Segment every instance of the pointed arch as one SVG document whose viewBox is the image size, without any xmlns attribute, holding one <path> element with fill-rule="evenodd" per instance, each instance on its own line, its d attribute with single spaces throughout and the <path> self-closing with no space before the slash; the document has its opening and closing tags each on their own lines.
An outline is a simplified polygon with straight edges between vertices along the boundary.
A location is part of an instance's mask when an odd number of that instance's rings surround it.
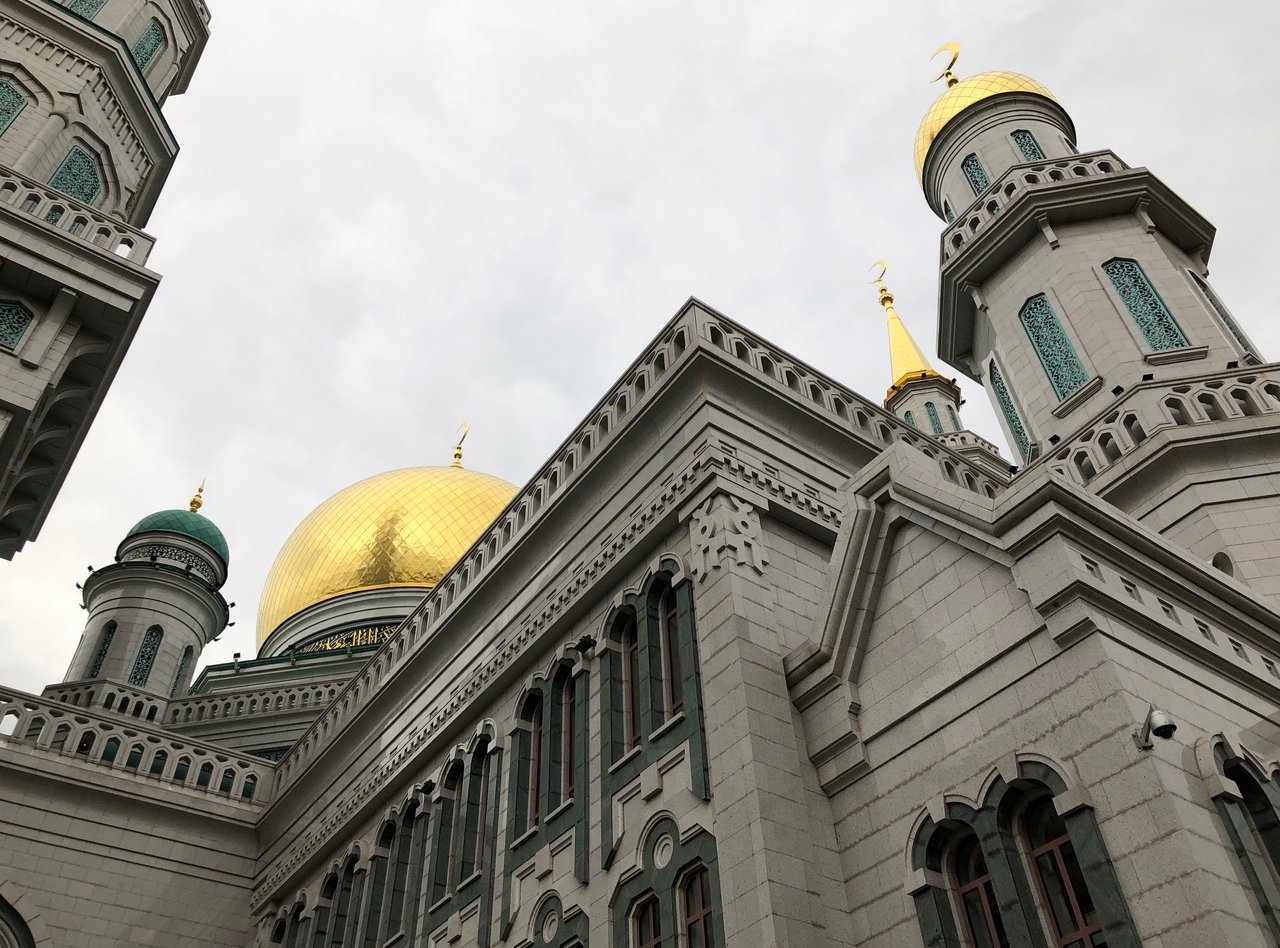
<svg viewBox="0 0 1280 948">
<path fill-rule="evenodd" d="M 1055 393 L 1061 401 L 1082 387 L 1090 378 L 1076 353 L 1075 349 L 1046 293 L 1039 293 L 1027 299 L 1019 311 L 1019 318 L 1040 361 Z"/>
<path fill-rule="evenodd" d="M 1116 257 L 1103 264 L 1102 269 L 1110 281 L 1115 291 L 1152 351 L 1163 351 L 1188 347 L 1190 343 L 1139 264 L 1134 259 Z"/>
<path fill-rule="evenodd" d="M 163 638 L 163 629 L 158 625 L 152 625 L 146 631 L 144 635 L 127 682 L 132 686 L 141 688 L 146 686 Z"/>
</svg>

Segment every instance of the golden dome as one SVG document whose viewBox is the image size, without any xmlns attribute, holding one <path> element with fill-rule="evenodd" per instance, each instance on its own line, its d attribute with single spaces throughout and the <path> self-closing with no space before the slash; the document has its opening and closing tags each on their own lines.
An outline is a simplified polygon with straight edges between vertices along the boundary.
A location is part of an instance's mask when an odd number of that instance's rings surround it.
<svg viewBox="0 0 1280 948">
<path fill-rule="evenodd" d="M 260 600 L 257 630 L 259 648 L 284 620 L 309 606 L 340 595 L 361 590 L 402 586 L 433 587 L 499 514 L 516 493 L 516 486 L 496 477 L 455 466 L 404 468 L 369 477 L 333 495 L 303 520 L 286 541 L 269 572 Z"/>
<path fill-rule="evenodd" d="M 1038 94 L 1056 102 L 1053 95 L 1042 84 L 1026 76 L 1010 72 L 989 72 L 975 75 L 952 84 L 935 100 L 923 117 L 915 140 L 915 167 L 918 179 L 922 179 L 923 168 L 930 146 L 937 136 L 950 121 L 971 105 L 996 95 L 1019 92 Z"/>
</svg>

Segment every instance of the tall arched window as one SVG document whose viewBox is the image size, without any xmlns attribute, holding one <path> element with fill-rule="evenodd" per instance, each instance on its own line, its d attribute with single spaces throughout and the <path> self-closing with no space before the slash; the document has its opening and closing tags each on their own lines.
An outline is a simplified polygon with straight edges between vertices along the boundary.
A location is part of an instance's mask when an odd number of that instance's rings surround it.
<svg viewBox="0 0 1280 948">
<path fill-rule="evenodd" d="M 544 702 L 540 693 L 531 696 L 527 704 L 524 718 L 528 726 L 528 744 L 526 769 L 527 777 L 527 785 L 525 789 L 525 829 L 531 829 L 541 821 L 541 811 L 540 802 L 543 766 L 544 722 Z"/>
<path fill-rule="evenodd" d="M 481 867 L 488 835 L 489 813 L 490 809 L 489 790 L 491 758 L 486 741 L 473 753 L 467 787 L 465 821 L 461 843 L 458 883 L 463 882 Z"/>
<path fill-rule="evenodd" d="M 70 11 L 90 20 L 94 19 L 101 10 L 105 6 L 106 0 L 66 0 L 66 6 Z"/>
<path fill-rule="evenodd" d="M 975 195 L 982 193 L 990 184 L 990 180 L 986 171 L 976 153 L 971 153 L 964 158 L 961 165 L 963 172 Z"/>
<path fill-rule="evenodd" d="M 442 782 L 442 791 L 439 803 L 436 840 L 432 871 L 432 903 L 436 902 L 453 891 L 458 881 L 457 868 L 459 849 L 462 841 L 465 810 L 464 786 L 465 767 L 461 760 L 450 765 Z"/>
<path fill-rule="evenodd" d="M 135 687 L 145 687 L 153 666 L 163 635 L 163 631 L 159 625 L 152 625 L 145 633 L 134 664 L 128 679 L 128 684 Z"/>
<path fill-rule="evenodd" d="M 656 896 L 650 896 L 638 904 L 633 914 L 633 927 L 635 948 L 662 948 L 663 943 L 659 902 Z"/>
<path fill-rule="evenodd" d="M 1247 352 L 1256 356 L 1256 352 L 1224 305 L 1210 286 L 1195 273 L 1188 271 L 1194 283 L 1201 294 L 1241 347 Z"/>
<path fill-rule="evenodd" d="M 954 221 L 956 216 L 948 200 L 944 199 L 943 206 L 944 217 L 947 223 L 950 223 Z"/>
<path fill-rule="evenodd" d="M 401 818 L 394 839 L 394 847 L 390 861 L 385 902 L 388 917 L 387 938 L 400 933 L 404 928 L 406 901 L 406 891 L 408 886 L 414 837 L 414 831 L 417 815 L 415 806 L 411 803 Z"/>
<path fill-rule="evenodd" d="M 1022 306 L 1019 316 L 1024 328 L 1057 396 L 1062 400 L 1076 391 L 1088 381 L 1088 377 L 1055 311 L 1046 294 L 1040 293 L 1028 299 Z"/>
<path fill-rule="evenodd" d="M 1102 268 L 1153 352 L 1187 347 L 1190 343 L 1137 262 L 1131 259 L 1115 258 L 1104 264 Z"/>
<path fill-rule="evenodd" d="M 21 341 L 33 321 L 33 315 L 26 307 L 15 301 L 0 301 L 0 347 L 15 349 Z"/>
<path fill-rule="evenodd" d="M 116 621 L 108 621 L 100 634 L 96 650 L 86 674 L 86 678 L 96 678 L 100 673 L 114 636 L 117 626 Z"/>
<path fill-rule="evenodd" d="M 958 432 L 962 430 L 962 426 L 955 410 L 954 407 L 948 404 L 946 408 L 949 419 L 953 427 L 953 430 Z"/>
<path fill-rule="evenodd" d="M 1058 945 L 1097 945 L 1102 928 L 1066 826 L 1054 808 L 1052 797 L 1046 796 L 1034 800 L 1028 805 L 1023 821 L 1029 859 L 1044 902 L 1048 909 Z"/>
<path fill-rule="evenodd" d="M 558 779 L 558 803 L 562 804 L 574 798 L 575 790 L 575 754 L 577 703 L 576 696 L 576 682 L 571 672 L 566 671 L 562 677 L 558 693 L 559 702 L 558 729 L 556 744 L 560 756 L 557 763 Z"/>
<path fill-rule="evenodd" d="M 623 705 L 625 752 L 638 747 L 640 743 L 640 712 L 639 701 L 640 693 L 639 638 L 637 624 L 633 616 L 628 621 L 620 637 L 622 665 Z"/>
<path fill-rule="evenodd" d="M 917 427 L 914 417 L 913 412 L 907 411 L 904 416 L 904 420 L 913 427 Z"/>
<path fill-rule="evenodd" d="M 158 19 L 152 18 L 143 32 L 131 48 L 131 55 L 140 70 L 145 71 L 165 45 L 166 38 L 164 29 Z"/>
<path fill-rule="evenodd" d="M 670 718 L 684 709 L 683 664 L 681 660 L 677 602 L 674 589 L 668 585 L 663 591 L 659 601 L 659 616 L 664 665 L 665 692 L 667 715 Z"/>
<path fill-rule="evenodd" d="M 935 435 L 939 435 L 943 434 L 943 429 L 940 417 L 935 404 L 932 402 L 925 402 L 926 413 L 932 430 Z"/>
<path fill-rule="evenodd" d="M 14 85 L 6 80 L 0 80 L 0 134 L 7 130 L 28 103 L 27 97 Z"/>
<path fill-rule="evenodd" d="M 977 835 L 970 830 L 955 845 L 952 861 L 957 897 L 960 907 L 960 911 L 970 943 L 978 948 L 1007 948 L 1008 942 L 990 874 Z"/>
<path fill-rule="evenodd" d="M 388 865 L 396 838 L 396 828 L 394 823 L 388 822 L 383 827 L 379 835 L 376 848 L 370 860 L 368 872 L 368 899 L 363 909 L 365 930 L 376 938 L 383 916 Z"/>
<path fill-rule="evenodd" d="M 1031 132 L 1026 130 L 1015 130 L 1011 136 L 1024 161 L 1039 161 L 1045 159 L 1045 155 Z"/>
<path fill-rule="evenodd" d="M 193 648 L 189 645 L 184 651 L 182 655 L 170 690 L 169 697 L 172 698 L 176 697 L 179 689 L 183 683 L 185 674 L 189 663 L 193 655 Z"/>
<path fill-rule="evenodd" d="M 1005 418 L 1008 429 L 1022 457 L 1025 462 L 1029 453 L 1029 439 L 997 364 L 993 358 L 988 365 L 988 378 L 993 392 Z"/>
<path fill-rule="evenodd" d="M 683 944 L 689 948 L 714 948 L 712 916 L 713 913 L 709 877 L 706 867 L 701 865 L 687 875 L 681 887 L 681 904 L 685 939 Z"/>
<path fill-rule="evenodd" d="M 49 185 L 86 204 L 92 204 L 102 192 L 102 182 L 96 161 L 86 150 L 74 144 L 49 180 Z"/>
</svg>

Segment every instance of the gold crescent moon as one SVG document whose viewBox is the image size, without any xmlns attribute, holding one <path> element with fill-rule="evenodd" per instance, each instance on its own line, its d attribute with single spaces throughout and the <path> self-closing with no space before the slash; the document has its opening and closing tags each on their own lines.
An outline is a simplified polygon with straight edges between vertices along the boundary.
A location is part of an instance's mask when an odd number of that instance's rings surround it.
<svg viewBox="0 0 1280 948">
<path fill-rule="evenodd" d="M 949 75 L 958 59 L 960 48 L 959 44 L 953 41 L 942 44 L 930 57 L 930 61 L 934 59 L 941 53 L 945 51 L 950 53 L 950 58 L 945 68 L 933 81 L 935 82 Z"/>
<path fill-rule="evenodd" d="M 882 282 L 887 271 L 887 262 L 882 259 L 876 261 L 868 270 L 872 271 L 879 267 L 881 272 L 868 283 L 877 283 Z"/>
<path fill-rule="evenodd" d="M 461 446 L 469 433 L 469 422 L 465 421 L 460 426 L 458 430 L 459 434 L 457 446 Z"/>
</svg>

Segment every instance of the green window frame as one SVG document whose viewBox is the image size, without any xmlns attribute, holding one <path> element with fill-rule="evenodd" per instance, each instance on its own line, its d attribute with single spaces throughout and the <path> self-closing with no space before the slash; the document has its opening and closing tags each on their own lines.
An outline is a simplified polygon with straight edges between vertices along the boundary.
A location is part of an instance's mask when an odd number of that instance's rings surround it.
<svg viewBox="0 0 1280 948">
<path fill-rule="evenodd" d="M 92 204 L 102 192 L 102 181 L 97 162 L 89 152 L 77 145 L 73 145 L 48 181 L 49 185 L 86 204 Z"/>
<path fill-rule="evenodd" d="M 160 51 L 164 48 L 166 41 L 166 35 L 163 27 L 159 20 L 153 17 L 131 48 L 131 55 L 139 69 L 145 72 Z"/>
<path fill-rule="evenodd" d="M 148 680 L 163 637 L 163 629 L 157 625 L 153 625 L 146 630 L 134 664 L 128 679 L 128 684 L 135 687 L 145 687 Z"/>
<path fill-rule="evenodd" d="M 993 392 L 1005 418 L 1007 427 L 1025 463 L 1029 455 L 1030 440 L 997 363 L 993 359 L 989 362 L 988 377 Z"/>
<path fill-rule="evenodd" d="M 981 161 L 975 153 L 971 153 L 962 160 L 961 168 L 975 196 L 980 194 L 990 186 L 990 179 Z"/>
<path fill-rule="evenodd" d="M 1045 293 L 1039 293 L 1027 300 L 1020 309 L 1019 318 L 1054 390 L 1060 400 L 1065 399 L 1086 384 L 1089 378 L 1057 314 Z"/>
<path fill-rule="evenodd" d="M 1189 341 L 1138 263 L 1129 258 L 1112 258 L 1101 267 L 1152 351 L 1164 351 L 1189 347 Z"/>
<path fill-rule="evenodd" d="M 16 349 L 34 320 L 33 314 L 21 303 L 11 300 L 0 300 L 0 347 L 12 350 Z"/>
<path fill-rule="evenodd" d="M 29 101 L 26 95 L 13 84 L 7 80 L 0 80 L 0 136 L 8 129 L 25 108 Z"/>
</svg>

